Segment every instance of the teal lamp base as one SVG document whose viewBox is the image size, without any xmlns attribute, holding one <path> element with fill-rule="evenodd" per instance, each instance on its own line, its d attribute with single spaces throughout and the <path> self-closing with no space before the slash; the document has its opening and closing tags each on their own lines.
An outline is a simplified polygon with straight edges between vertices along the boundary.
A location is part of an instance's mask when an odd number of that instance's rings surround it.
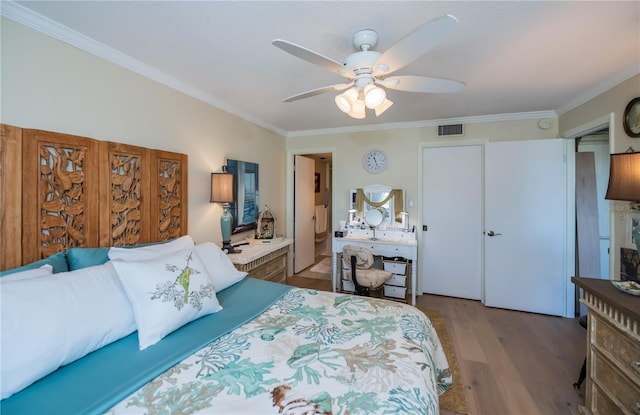
<svg viewBox="0 0 640 415">
<path fill-rule="evenodd" d="M 243 251 L 236 249 L 232 246 L 230 241 L 232 220 L 233 218 L 230 212 L 230 206 L 226 202 L 223 206 L 223 212 L 220 223 L 221 227 L 222 239 L 222 251 L 228 254 L 233 253 L 239 253 Z"/>
</svg>

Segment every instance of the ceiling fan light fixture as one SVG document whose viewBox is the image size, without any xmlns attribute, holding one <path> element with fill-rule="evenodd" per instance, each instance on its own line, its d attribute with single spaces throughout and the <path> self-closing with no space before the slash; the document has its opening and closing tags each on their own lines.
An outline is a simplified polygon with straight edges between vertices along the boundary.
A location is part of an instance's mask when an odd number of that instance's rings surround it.
<svg viewBox="0 0 640 415">
<path fill-rule="evenodd" d="M 393 102 L 390 100 L 385 98 L 384 102 L 377 107 L 375 109 L 375 113 L 376 117 L 380 116 L 383 113 L 393 105 Z"/>
<path fill-rule="evenodd" d="M 355 101 L 351 111 L 348 114 L 350 117 L 358 119 L 364 119 L 366 116 L 365 107 L 365 103 L 363 100 L 359 99 Z"/>
<path fill-rule="evenodd" d="M 364 89 L 365 104 L 368 109 L 374 109 L 381 105 L 385 102 L 386 98 L 386 93 L 384 89 L 376 86 L 373 84 L 368 84 Z"/>
<path fill-rule="evenodd" d="M 354 109 L 354 106 L 358 99 L 358 88 L 352 87 L 343 93 L 336 96 L 335 98 L 335 102 L 338 108 L 342 111 L 348 114 Z"/>
</svg>

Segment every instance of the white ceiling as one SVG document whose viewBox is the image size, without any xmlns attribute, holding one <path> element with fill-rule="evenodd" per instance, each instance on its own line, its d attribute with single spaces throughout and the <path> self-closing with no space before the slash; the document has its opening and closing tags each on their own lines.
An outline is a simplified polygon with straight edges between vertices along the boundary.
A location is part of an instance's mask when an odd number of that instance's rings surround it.
<svg viewBox="0 0 640 415">
<path fill-rule="evenodd" d="M 284 135 L 302 135 L 310 132 L 369 129 L 375 124 L 407 123 L 411 125 L 456 120 L 491 119 L 562 114 L 598 94 L 640 72 L 640 1 L 512 1 L 335 1 L 17 1 L 1 1 L 0 6 L 3 15 L 140 73 Z M 428 53 L 393 75 L 419 75 L 454 79 L 466 83 L 465 89 L 455 94 L 428 94 L 388 91 L 388 97 L 396 103 L 377 119 L 371 111 L 365 120 L 351 119 L 334 105 L 334 92 L 289 103 L 281 102 L 283 98 L 312 89 L 344 82 L 343 78 L 290 55 L 272 45 L 271 41 L 277 38 L 288 40 L 341 62 L 353 51 L 352 33 L 365 28 L 374 29 L 380 34 L 376 50 L 383 52 L 421 24 L 444 14 L 451 14 L 460 21 L 456 31 Z"/>
</svg>

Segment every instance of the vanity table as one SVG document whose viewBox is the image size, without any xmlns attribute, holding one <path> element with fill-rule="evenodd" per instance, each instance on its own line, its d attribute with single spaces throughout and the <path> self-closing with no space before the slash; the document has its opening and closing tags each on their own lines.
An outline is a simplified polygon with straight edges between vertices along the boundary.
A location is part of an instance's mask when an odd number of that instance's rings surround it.
<svg viewBox="0 0 640 415">
<path fill-rule="evenodd" d="M 292 240 L 286 238 L 279 241 L 273 241 L 262 243 L 253 243 L 239 247 L 243 251 L 240 253 L 228 254 L 228 256 L 238 270 L 247 272 L 250 277 L 286 284 L 288 256 Z"/>
<path fill-rule="evenodd" d="M 365 247 L 371 250 L 372 254 L 387 257 L 401 257 L 412 262 L 407 265 L 410 271 L 409 286 L 404 288 L 409 290 L 411 294 L 411 304 L 415 306 L 416 298 L 417 250 L 417 241 L 415 236 L 415 232 L 399 231 L 377 231 L 374 239 L 373 230 L 349 229 L 345 237 L 333 237 L 332 246 L 332 288 L 335 293 L 339 288 L 340 280 L 342 272 L 342 252 L 345 245 L 352 245 Z M 391 298 L 396 297 L 392 293 Z M 388 287 L 393 289 L 393 285 Z"/>
</svg>

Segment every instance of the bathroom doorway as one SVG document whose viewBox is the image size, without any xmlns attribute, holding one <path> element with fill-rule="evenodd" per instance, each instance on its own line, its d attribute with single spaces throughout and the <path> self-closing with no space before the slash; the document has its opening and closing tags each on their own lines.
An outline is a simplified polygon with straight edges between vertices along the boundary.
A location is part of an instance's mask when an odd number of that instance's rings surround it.
<svg viewBox="0 0 640 415">
<path fill-rule="evenodd" d="M 312 153 L 299 155 L 313 160 L 314 164 L 313 201 L 314 206 L 313 215 L 313 232 L 307 232 L 303 234 L 294 235 L 294 239 L 301 238 L 305 239 L 299 244 L 293 243 L 303 249 L 309 246 L 313 245 L 313 263 L 307 267 L 294 273 L 295 276 L 307 276 L 320 278 L 322 273 L 329 276 L 324 278 L 330 279 L 330 267 L 332 231 L 332 153 Z M 298 189 L 299 183 L 294 183 L 294 201 L 299 193 L 307 193 L 309 189 Z M 297 212 L 294 203 L 294 219 L 300 215 L 306 215 L 306 212 Z M 294 256 L 298 254 L 294 245 Z"/>
</svg>

